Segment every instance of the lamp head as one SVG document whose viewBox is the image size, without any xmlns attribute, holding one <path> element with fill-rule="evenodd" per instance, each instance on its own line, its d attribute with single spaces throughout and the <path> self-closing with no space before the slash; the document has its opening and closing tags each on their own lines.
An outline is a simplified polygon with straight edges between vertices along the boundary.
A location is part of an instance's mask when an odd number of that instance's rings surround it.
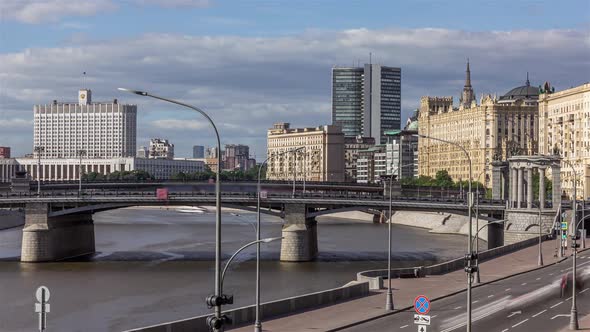
<svg viewBox="0 0 590 332">
<path fill-rule="evenodd" d="M 127 89 L 128 88 L 118 88 L 118 90 L 127 92 L 139 95 L 146 96 L 148 95 L 148 93 L 143 91 Z"/>
<path fill-rule="evenodd" d="M 283 237 L 276 237 L 272 238 L 266 238 L 261 240 L 262 242 L 267 243 L 278 240 L 285 238 Z"/>
</svg>

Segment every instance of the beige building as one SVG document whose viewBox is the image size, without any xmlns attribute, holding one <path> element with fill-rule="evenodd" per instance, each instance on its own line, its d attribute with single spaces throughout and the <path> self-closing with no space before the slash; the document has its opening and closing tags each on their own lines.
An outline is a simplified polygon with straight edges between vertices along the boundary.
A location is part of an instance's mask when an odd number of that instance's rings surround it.
<svg viewBox="0 0 590 332">
<path fill-rule="evenodd" d="M 551 154 L 558 154 L 565 160 L 572 164 L 578 176 L 577 193 L 578 198 L 585 198 L 590 196 L 590 83 L 554 93 L 548 83 L 546 83 L 539 97 L 539 153 L 544 155 Z M 561 169 L 561 182 L 562 190 L 570 197 L 572 197 L 575 178 L 571 166 L 566 162 L 562 162 Z"/>
<path fill-rule="evenodd" d="M 321 181 L 340 182 L 344 181 L 344 134 L 339 126 L 327 125 L 311 128 L 290 128 L 290 123 L 278 123 L 268 130 L 267 143 L 268 166 L 266 176 L 270 180 L 292 180 L 295 174 L 297 181 Z M 295 153 L 286 152 L 304 147 Z"/>
<path fill-rule="evenodd" d="M 472 161 L 472 172 L 474 180 L 481 182 L 487 187 L 491 187 L 491 175 L 492 169 L 490 163 L 494 160 L 505 160 L 511 156 L 524 154 L 529 155 L 537 152 L 538 122 L 537 116 L 539 89 L 531 86 L 527 76 L 525 85 L 514 88 L 499 98 L 491 95 L 482 96 L 477 104 L 471 84 L 469 64 L 467 64 L 466 81 L 458 108 L 453 107 L 453 97 L 421 97 L 418 125 L 419 134 L 433 137 L 457 143 L 467 151 Z M 455 181 L 469 179 L 469 163 L 461 149 L 453 145 L 430 139 L 419 138 L 418 149 L 419 175 L 434 177 L 439 170 L 446 170 Z"/>
</svg>

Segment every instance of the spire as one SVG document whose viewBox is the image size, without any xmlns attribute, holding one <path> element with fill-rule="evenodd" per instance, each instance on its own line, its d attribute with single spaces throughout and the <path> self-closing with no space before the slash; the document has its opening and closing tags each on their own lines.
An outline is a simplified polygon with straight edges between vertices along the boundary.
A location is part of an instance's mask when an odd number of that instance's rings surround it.
<svg viewBox="0 0 590 332">
<path fill-rule="evenodd" d="M 525 85 L 526 83 L 526 86 L 530 86 L 529 76 L 529 72 L 527 70 L 527 77 Z"/>
<path fill-rule="evenodd" d="M 467 58 L 467 63 L 466 76 L 465 87 L 471 87 L 470 73 L 469 58 Z"/>
</svg>

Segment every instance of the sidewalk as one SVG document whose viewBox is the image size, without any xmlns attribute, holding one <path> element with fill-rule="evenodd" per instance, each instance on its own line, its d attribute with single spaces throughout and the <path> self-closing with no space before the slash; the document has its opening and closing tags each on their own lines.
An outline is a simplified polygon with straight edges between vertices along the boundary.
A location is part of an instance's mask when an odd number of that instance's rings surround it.
<svg viewBox="0 0 590 332">
<path fill-rule="evenodd" d="M 590 331 L 590 315 L 585 315 L 587 316 L 578 317 L 579 331 Z M 563 329 L 559 332 L 568 332 L 572 331 L 568 328 L 570 327 L 567 327 Z"/>
<path fill-rule="evenodd" d="M 361 321 L 378 317 L 387 313 L 384 309 L 385 303 L 385 290 L 380 290 L 369 296 L 329 306 L 281 317 L 263 321 L 263 330 L 275 332 L 304 331 L 325 331 L 341 327 Z M 413 302 L 416 296 L 424 295 L 430 298 L 431 300 L 466 289 L 466 274 L 463 269 L 443 275 L 421 278 L 393 279 L 392 284 L 394 299 L 394 305 L 397 310 L 413 306 Z M 497 258 L 480 264 L 480 278 L 482 283 L 489 282 L 516 274 L 536 269 L 538 260 L 538 246 L 535 245 Z M 555 241 L 544 241 L 543 246 L 543 256 L 545 265 L 557 262 L 559 258 L 554 258 L 555 250 Z M 231 330 L 234 331 L 252 331 L 252 325 Z M 584 317 L 584 326 L 589 325 Z M 382 263 L 386 268 L 386 262 Z"/>
</svg>

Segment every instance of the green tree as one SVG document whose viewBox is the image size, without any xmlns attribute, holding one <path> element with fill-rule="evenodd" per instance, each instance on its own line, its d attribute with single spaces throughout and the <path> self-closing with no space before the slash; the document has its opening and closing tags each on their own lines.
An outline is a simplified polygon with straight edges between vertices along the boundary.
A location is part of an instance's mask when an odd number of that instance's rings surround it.
<svg viewBox="0 0 590 332">
<path fill-rule="evenodd" d="M 444 188 L 448 188 L 453 187 L 454 183 L 447 170 L 438 170 L 435 177 L 435 181 L 434 185 L 438 187 Z"/>
</svg>

